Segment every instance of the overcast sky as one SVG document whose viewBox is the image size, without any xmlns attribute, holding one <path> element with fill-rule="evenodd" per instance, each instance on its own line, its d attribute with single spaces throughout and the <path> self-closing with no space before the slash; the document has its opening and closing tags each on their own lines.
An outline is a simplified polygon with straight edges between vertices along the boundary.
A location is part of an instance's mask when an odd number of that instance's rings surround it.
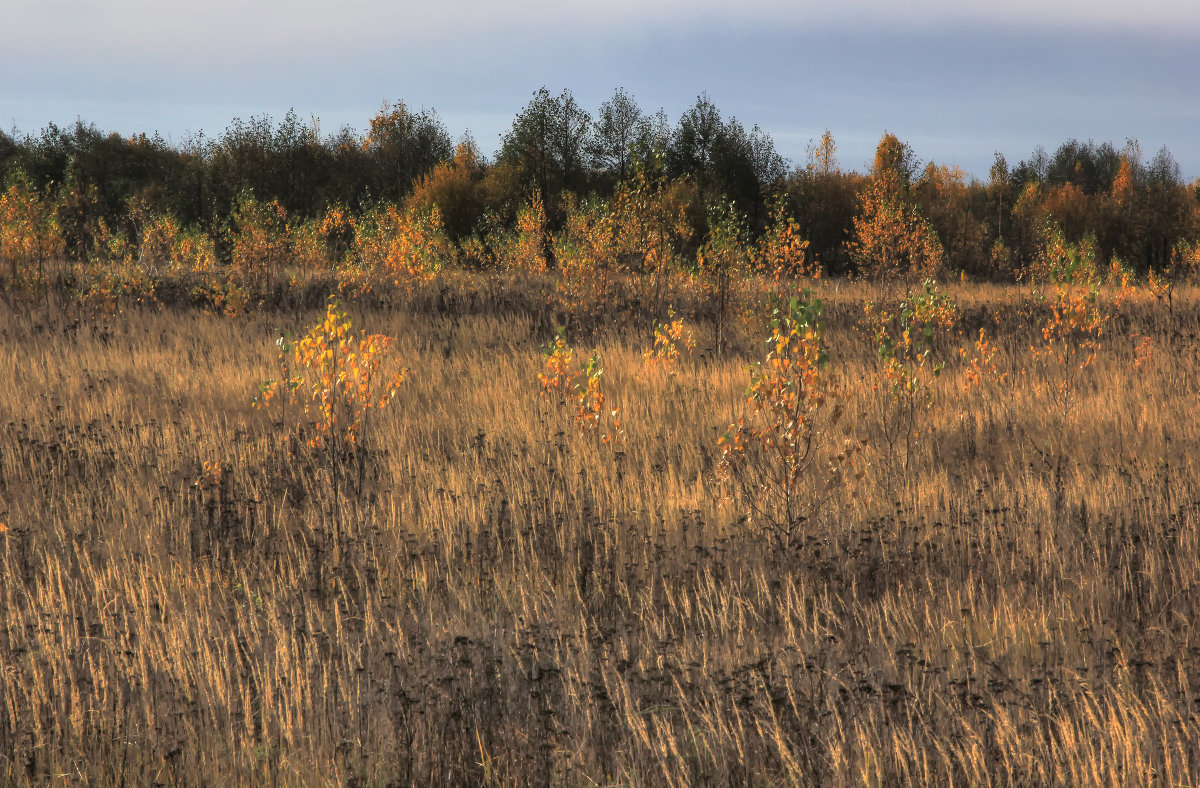
<svg viewBox="0 0 1200 788">
<path fill-rule="evenodd" d="M 568 89 L 592 112 L 621 85 L 649 112 L 664 107 L 673 122 L 705 91 L 725 115 L 768 131 L 782 154 L 802 165 L 807 144 L 827 127 L 833 132 L 844 169 L 864 169 L 884 129 L 909 142 L 921 160 L 955 164 L 983 178 L 997 150 L 1014 164 L 1042 144 L 1051 152 L 1068 138 L 1123 143 L 1136 137 L 1147 158 L 1166 144 L 1189 179 L 1200 176 L 1200 3 L 1195 0 L 1018 0 L 975 2 L 964 0 L 852 0 L 848 2 L 669 0 L 449 0 L 402 3 L 365 0 L 215 0 L 185 4 L 171 0 L 5 0 L 0 31 L 0 125 L 34 133 L 49 122 L 70 125 L 78 116 L 106 131 L 160 133 L 174 143 L 197 131 L 217 137 L 234 117 L 282 116 L 291 108 L 329 134 L 346 124 L 361 131 L 384 100 L 404 100 L 410 107 L 436 109 L 455 138 L 469 130 L 488 154 L 536 88 Z"/>
</svg>

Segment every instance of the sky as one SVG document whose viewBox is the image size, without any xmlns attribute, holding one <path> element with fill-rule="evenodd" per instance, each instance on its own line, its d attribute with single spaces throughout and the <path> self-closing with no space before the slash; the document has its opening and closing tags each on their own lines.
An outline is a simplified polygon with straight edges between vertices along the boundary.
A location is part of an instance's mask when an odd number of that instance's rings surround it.
<svg viewBox="0 0 1200 788">
<path fill-rule="evenodd" d="M 5 0 L 0 35 L 0 127 L 25 133 L 82 119 L 105 131 L 158 133 L 175 144 L 198 132 L 217 137 L 235 117 L 283 117 L 290 109 L 328 135 L 347 125 L 362 132 L 385 101 L 436 110 L 454 138 L 469 131 L 485 153 L 491 153 L 536 89 L 567 90 L 593 112 L 621 86 L 647 111 L 665 110 L 672 123 L 705 92 L 726 117 L 762 127 L 794 165 L 804 165 L 807 146 L 829 128 L 843 169 L 866 170 L 880 136 L 888 130 L 910 144 L 920 160 L 958 166 L 984 180 L 997 151 L 1013 166 L 1041 145 L 1051 152 L 1068 139 L 1139 143 L 1147 159 L 1166 145 L 1189 180 L 1200 176 L 1200 4 L 1194 0 L 970 0 L 725 1 L 703 0 L 424 0 L 420 3 L 367 0 L 213 0 L 186 4 L 171 0 Z"/>
</svg>

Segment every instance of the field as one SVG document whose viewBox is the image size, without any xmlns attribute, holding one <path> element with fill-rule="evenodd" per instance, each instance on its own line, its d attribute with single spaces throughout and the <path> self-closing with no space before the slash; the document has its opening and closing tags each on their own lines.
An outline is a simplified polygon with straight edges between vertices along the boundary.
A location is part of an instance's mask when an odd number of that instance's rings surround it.
<svg viewBox="0 0 1200 788">
<path fill-rule="evenodd" d="M 1070 335 L 1083 356 L 1042 354 L 1051 308 L 1024 286 L 953 285 L 957 319 L 933 343 L 944 368 L 924 368 L 901 433 L 863 304 L 879 297 L 863 285 L 822 281 L 825 406 L 819 434 L 851 471 L 824 476 L 824 460 L 807 467 L 800 489 L 806 514 L 780 523 L 738 493 L 718 440 L 750 410 L 747 365 L 763 359 L 768 312 L 752 310 L 729 329 L 729 353 L 712 352 L 709 323 L 680 296 L 681 313 L 698 346 L 660 365 L 648 366 L 649 327 L 617 318 L 569 336 L 583 358 L 598 348 L 605 398 L 597 429 L 542 390 L 556 315 L 538 312 L 535 287 L 494 274 L 434 283 L 400 303 L 346 302 L 354 327 L 395 338 L 390 356 L 410 371 L 388 406 L 375 410 L 351 454 L 306 446 L 316 428 L 297 406 L 253 408 L 262 381 L 278 377 L 276 337 L 302 335 L 323 318 L 321 295 L 228 318 L 193 308 L 126 308 L 107 315 L 10 301 L 0 318 L 0 782 L 95 784 L 540 784 L 595 785 L 1195 784 L 1200 778 L 1200 562 L 1200 429 L 1195 416 L 1200 291 L 1176 291 L 1171 311 L 1146 293 L 1107 307 L 1104 331 Z M 996 353 L 972 368 L 977 330 L 986 327 Z"/>
</svg>

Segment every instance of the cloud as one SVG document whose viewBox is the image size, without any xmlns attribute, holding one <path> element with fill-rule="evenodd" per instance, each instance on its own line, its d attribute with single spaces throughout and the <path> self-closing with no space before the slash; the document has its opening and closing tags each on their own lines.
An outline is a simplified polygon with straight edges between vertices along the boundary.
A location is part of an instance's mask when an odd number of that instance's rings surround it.
<svg viewBox="0 0 1200 788">
<path fill-rule="evenodd" d="M 678 29 L 712 29 L 724 26 L 767 32 L 778 27 L 910 30 L 977 24 L 1032 29 L 1043 27 L 1103 28 L 1176 34 L 1200 34 L 1200 16 L 1193 0 L 1147 0 L 1137 4 L 1121 0 L 1012 0 L 980 2 L 957 0 L 915 0 L 905 3 L 883 0 L 802 1 L 756 0 L 741 3 L 713 0 L 525 0 L 516 3 L 479 0 L 443 0 L 437 3 L 398 3 L 375 0 L 343 0 L 335 5 L 324 0 L 212 0 L 190 5 L 158 0 L 9 0 L 1 43 L 35 56 L 38 51 L 120 57 L 124 53 L 178 57 L 221 56 L 249 49 L 304 54 L 303 49 L 340 46 L 451 47 L 500 35 L 513 39 L 514 47 L 542 35 L 570 36 L 580 41 L 611 35 L 637 36 Z"/>
</svg>

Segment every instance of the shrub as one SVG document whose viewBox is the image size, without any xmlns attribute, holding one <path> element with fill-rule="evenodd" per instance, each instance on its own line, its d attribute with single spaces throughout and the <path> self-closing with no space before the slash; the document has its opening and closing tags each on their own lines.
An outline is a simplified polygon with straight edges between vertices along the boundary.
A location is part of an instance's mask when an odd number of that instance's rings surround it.
<svg viewBox="0 0 1200 788">
<path fill-rule="evenodd" d="M 749 411 L 720 438 L 721 459 L 717 472 L 732 492 L 726 497 L 743 507 L 747 520 L 764 528 L 781 546 L 788 547 L 803 526 L 819 516 L 835 494 L 845 486 L 861 445 L 849 440 L 838 446 L 833 433 L 843 413 L 839 392 L 834 389 L 826 372 L 827 362 L 820 319 L 822 303 L 804 290 L 785 307 L 774 310 L 766 358 L 753 367 L 747 397 Z"/>
<path fill-rule="evenodd" d="M 581 433 L 596 435 L 604 445 L 620 442 L 624 437 L 619 408 L 608 409 L 606 392 L 600 387 L 603 370 L 598 350 L 585 362 L 576 363 L 577 353 L 567 342 L 564 329 L 560 328 L 555 341 L 543 349 L 546 357 L 543 371 L 538 376 L 542 397 L 553 404 L 561 411 L 568 414 Z"/>
</svg>

